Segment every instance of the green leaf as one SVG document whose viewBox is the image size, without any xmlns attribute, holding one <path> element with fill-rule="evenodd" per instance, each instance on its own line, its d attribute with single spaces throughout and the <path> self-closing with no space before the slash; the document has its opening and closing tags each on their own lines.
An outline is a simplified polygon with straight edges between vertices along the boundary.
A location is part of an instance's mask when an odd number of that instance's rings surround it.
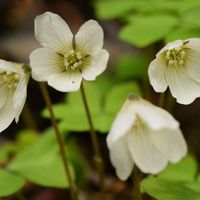
<svg viewBox="0 0 200 200">
<path fill-rule="evenodd" d="M 80 184 L 87 178 L 89 166 L 88 165 L 85 156 L 77 146 L 77 145 L 74 140 L 67 143 L 67 152 L 68 158 L 71 162 L 72 164 L 77 178 L 76 179 L 77 184 Z"/>
<path fill-rule="evenodd" d="M 15 144 L 17 146 L 18 150 L 21 150 L 27 147 L 28 146 L 29 146 L 33 143 L 38 139 L 38 133 L 32 130 L 27 130 L 29 129 L 21 131 L 18 133 L 17 134 Z"/>
<path fill-rule="evenodd" d="M 0 162 L 5 162 L 10 159 L 9 158 L 9 157 L 13 157 L 15 155 L 20 151 L 34 142 L 38 136 L 36 132 L 32 130 L 25 130 L 18 132 L 15 141 L 10 141 L 2 145 L 0 151 Z"/>
<path fill-rule="evenodd" d="M 25 183 L 25 182 L 24 178 L 16 174 L 3 169 L 0 169 L 0 197 L 3 197 L 11 195 L 17 192 L 21 189 L 22 189 Z"/>
<path fill-rule="evenodd" d="M 139 56 L 125 55 L 121 57 L 120 57 L 116 62 L 115 72 L 117 77 L 123 80 L 126 79 L 135 79 L 133 78 L 141 79 L 148 74 L 147 73 L 148 61 L 143 57 L 145 56 Z"/>
<path fill-rule="evenodd" d="M 167 14 L 179 15 L 184 10 L 188 9 L 189 5 L 187 1 L 188 0 L 154 0 L 150 0 L 148 3 L 146 0 L 146 4 L 140 7 L 139 7 L 138 11 L 141 13 L 150 14 L 155 14 L 153 13 L 160 14 L 162 17 L 162 14 L 166 13 Z M 151 5 L 151 6 L 148 5 L 152 4 Z"/>
<path fill-rule="evenodd" d="M 187 185 L 188 187 L 198 192 L 200 192 L 200 176 L 198 176 L 196 180 L 194 180 L 196 181 L 191 183 L 190 181 Z"/>
<path fill-rule="evenodd" d="M 62 130 L 69 131 L 81 132 L 82 131 L 89 131 L 90 129 L 87 118 L 85 113 L 78 113 L 77 115 L 72 112 L 72 113 L 67 112 L 68 116 L 71 116 L 69 117 L 63 118 L 59 124 L 59 126 Z M 101 113 L 92 113 L 92 116 L 95 129 L 96 130 L 102 133 L 107 133 L 110 128 L 115 115 L 112 113 L 107 113 L 103 112 Z M 70 114 L 72 115 L 69 115 Z"/>
<path fill-rule="evenodd" d="M 54 104 L 53 107 L 53 111 L 57 120 L 59 120 L 63 118 L 66 114 L 65 113 L 66 109 L 65 104 L 61 103 L 57 103 L 59 104 Z M 42 111 L 42 116 L 48 118 L 50 118 L 49 110 L 46 108 Z"/>
<path fill-rule="evenodd" d="M 174 182 L 163 180 L 157 178 L 151 177 L 144 179 L 141 183 L 141 188 L 142 192 L 144 192 L 157 199 L 158 200 L 200 200 L 200 193 L 188 187 L 184 184 L 179 182 Z"/>
<path fill-rule="evenodd" d="M 59 126 L 62 130 L 69 131 L 73 131 L 77 132 L 84 131 L 89 131 L 90 129 L 88 122 L 88 120 L 85 112 L 80 112 L 76 114 L 75 114 L 72 109 L 70 113 L 68 109 L 67 115 L 68 117 L 63 118 L 59 124 Z M 91 113 L 95 129 L 96 130 L 102 133 L 103 133 L 107 132 L 110 128 L 114 117 L 114 114 L 110 113 L 106 113 L 102 111 L 103 112 L 95 113 L 93 112 Z"/>
<path fill-rule="evenodd" d="M 3 149 L 3 147 L 1 147 L 0 152 L 0 163 L 2 163 L 8 159 L 8 155 L 7 154 Z"/>
<path fill-rule="evenodd" d="M 56 118 L 61 120 L 60 124 L 59 122 L 59 126 L 62 130 L 73 131 L 85 131 L 89 130 L 89 127 L 82 98 L 80 92 L 80 91 L 76 92 L 70 93 L 68 95 L 65 103 L 54 105 L 53 108 Z M 89 107 L 92 114 L 93 115 L 100 112 L 101 108 L 100 109 L 101 94 L 96 85 L 92 85 L 91 83 L 86 83 L 85 85 L 84 83 L 85 92 L 88 102 Z M 48 109 L 43 112 L 43 116 L 49 117 Z"/>
<path fill-rule="evenodd" d="M 136 1 L 137 0 L 122 0 L 124 1 L 118 0 L 111 1 L 107 0 L 103 0 L 105 1 L 99 1 L 96 5 L 96 10 L 97 16 L 103 19 L 111 19 L 120 17 L 132 10 L 136 8 L 142 3 L 144 3 L 140 0 Z"/>
<path fill-rule="evenodd" d="M 200 28 L 200 21 L 196 19 L 200 19 L 200 13 L 199 11 L 200 7 L 195 7 L 195 8 L 187 10 L 187 11 L 182 14 L 182 19 L 181 19 L 183 22 L 183 24 L 187 24 L 187 25 L 192 27 L 193 25 L 193 28 L 198 27 Z"/>
<path fill-rule="evenodd" d="M 9 169 L 17 172 L 32 182 L 42 186 L 53 187 L 64 188 L 69 186 L 68 182 L 67 182 L 63 166 L 55 136 L 52 129 L 45 134 L 33 144 L 29 147 L 20 152 L 10 164 Z M 73 176 L 72 166 L 70 165 L 71 172 Z"/>
<path fill-rule="evenodd" d="M 102 102 L 102 100 L 108 92 L 118 81 L 118 78 L 116 81 L 116 77 L 113 76 L 112 79 L 110 74 L 105 75 L 107 74 L 104 74 L 104 75 L 99 77 L 95 80 L 96 81 L 91 84 L 95 85 L 96 85 L 96 86 L 99 91 L 101 95 L 101 100 Z M 101 102 L 99 103 L 101 104 Z"/>
<path fill-rule="evenodd" d="M 191 9 L 197 8 L 200 4 L 199 0 L 146 0 L 126 0 L 122 1 L 118 0 L 105 0 L 101 1 L 96 2 L 96 12 L 98 16 L 102 19 L 124 18 L 128 18 L 130 14 L 136 13 L 137 14 L 154 14 L 154 13 L 163 15 L 163 13 L 177 15 L 184 15 L 185 12 Z"/>
<path fill-rule="evenodd" d="M 81 96 L 80 91 L 79 92 L 69 93 L 64 103 L 55 105 L 53 107 L 54 113 L 55 111 L 56 118 L 60 120 L 59 124 L 59 128 L 64 131 L 76 131 L 78 132 L 83 131 L 87 131 L 90 129 Z M 88 102 L 89 107 L 93 120 L 94 125 L 96 130 L 103 133 L 107 132 L 109 130 L 114 116 L 110 114 L 105 113 L 103 107 L 104 107 L 102 103 L 105 95 L 112 86 L 113 82 L 107 77 L 98 79 L 95 83 L 85 83 L 84 85 L 86 95 Z M 49 113 L 46 109 L 43 113 L 43 116 L 49 117 Z"/>
<path fill-rule="evenodd" d="M 162 0 L 126 0 L 122 1 L 118 0 L 106 0 L 102 1 L 98 1 L 95 7 L 96 7 L 96 12 L 98 17 L 102 19 L 109 19 L 120 18 L 120 19 L 124 18 L 128 18 L 130 14 L 136 13 L 143 14 L 149 14 L 153 13 L 161 14 L 165 13 L 170 14 L 172 13 L 177 15 L 178 14 L 190 8 L 194 7 L 199 4 L 197 3 L 199 2 L 194 2 L 190 3 L 187 1 L 183 0 L 179 1 L 173 0 L 166 0 L 168 1 Z"/>
<path fill-rule="evenodd" d="M 73 109 L 66 109 L 68 110 L 64 113 L 67 115 L 63 118 L 62 119 L 60 123 L 59 122 L 59 126 L 62 130 L 69 131 L 73 131 L 78 132 L 83 131 L 87 131 L 89 130 L 89 126 L 85 112 L 82 111 L 74 112 Z M 66 104 L 66 107 L 64 108 L 69 108 Z"/>
<path fill-rule="evenodd" d="M 103 112 L 100 116 L 96 117 L 98 116 L 94 117 L 94 122 L 96 130 L 102 133 L 107 133 L 110 129 L 116 113 L 113 113 Z"/>
<path fill-rule="evenodd" d="M 92 82 L 85 82 L 84 85 L 85 94 L 87 98 L 88 104 L 89 105 L 91 110 L 95 111 L 99 111 L 101 108 L 100 109 L 100 104 L 99 102 L 101 101 L 102 95 L 100 90 L 98 90 L 98 86 L 93 84 Z M 82 109 L 83 107 L 83 102 L 80 91 L 78 91 L 76 92 L 70 93 L 68 96 L 68 102 L 69 106 L 72 106 L 78 109 Z"/>
<path fill-rule="evenodd" d="M 183 40 L 185 39 L 197 37 L 197 38 L 200 37 L 200 28 L 198 27 L 184 26 L 182 26 L 180 27 L 174 31 L 169 34 L 165 39 L 165 43 L 168 43 L 178 39 L 182 39 Z"/>
<path fill-rule="evenodd" d="M 131 82 L 123 84 L 118 84 L 108 92 L 111 87 L 107 80 L 102 80 L 96 83 L 98 84 L 85 84 L 85 89 L 88 101 L 88 103 L 95 129 L 100 132 L 104 133 L 108 132 L 110 128 L 115 115 L 119 110 L 121 106 L 125 100 L 129 92 L 133 91 L 137 94 L 140 93 L 139 87 L 135 82 Z M 59 128 L 64 131 L 73 131 L 77 132 L 84 131 L 89 131 L 90 129 L 80 93 L 74 92 L 76 93 L 69 93 L 68 97 L 64 103 L 55 105 L 53 107 L 56 117 L 60 120 L 59 124 Z M 48 117 L 50 116 L 46 110 L 43 114 Z M 105 97 L 105 93 L 109 94 Z M 107 97 L 108 95 L 108 99 L 106 101 Z"/>
<path fill-rule="evenodd" d="M 81 112 L 81 114 L 85 113 L 84 106 L 80 91 L 76 91 L 78 92 L 73 92 L 68 94 L 66 98 L 66 102 L 55 105 L 53 107 L 54 112 L 57 119 L 68 118 L 70 115 L 70 117 L 73 118 L 76 114 L 76 118 Z M 100 103 L 102 98 L 102 94 L 97 85 L 95 84 L 86 82 L 84 85 L 85 92 L 89 107 L 92 112 L 99 112 L 101 109 Z M 42 114 L 46 117 L 49 117 L 49 113 L 47 109 L 45 109 Z M 71 116 L 71 113 L 73 116 Z"/>
<path fill-rule="evenodd" d="M 197 172 L 197 167 L 198 167 L 197 163 L 193 157 L 192 156 L 188 156 L 184 158 L 181 161 L 176 164 L 169 164 L 165 170 L 161 173 L 160 173 L 158 177 L 162 179 L 168 180 L 171 181 L 190 182 L 193 182 L 195 178 L 195 176 Z M 186 172 L 188 173 L 185 173 Z"/>
<path fill-rule="evenodd" d="M 140 95 L 141 93 L 140 89 L 137 83 L 135 82 L 129 82 L 127 83 L 119 84 L 114 87 L 113 88 L 108 94 L 105 101 L 105 111 L 109 113 L 114 113 L 116 114 L 121 108 L 127 98 L 128 94 L 131 92 L 136 93 L 134 94 Z"/>
<path fill-rule="evenodd" d="M 15 142 L 8 142 L 4 144 L 1 148 L 2 153 L 9 159 L 9 157 L 15 155 L 17 153 L 18 149 L 17 144 L 16 146 Z"/>
<path fill-rule="evenodd" d="M 192 9 L 196 8 L 200 6 L 200 1 L 198 0 L 182 0 L 181 2 L 180 0 L 179 9 L 179 13 L 182 15 L 184 15 L 184 13 L 191 9 Z"/>
<path fill-rule="evenodd" d="M 166 15 L 162 14 L 164 15 L 160 15 L 138 16 L 140 15 L 131 17 L 130 23 L 123 27 L 119 34 L 119 38 L 123 40 L 124 41 L 136 46 L 137 47 L 144 47 L 148 46 L 157 41 L 164 39 L 169 32 L 174 28 L 177 23 L 177 18 L 171 15 Z"/>
</svg>

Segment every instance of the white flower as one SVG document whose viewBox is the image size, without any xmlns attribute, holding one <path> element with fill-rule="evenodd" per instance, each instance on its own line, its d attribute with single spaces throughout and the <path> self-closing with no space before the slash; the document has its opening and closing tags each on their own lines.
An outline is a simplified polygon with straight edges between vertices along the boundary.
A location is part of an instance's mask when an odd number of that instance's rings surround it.
<svg viewBox="0 0 200 200">
<path fill-rule="evenodd" d="M 116 173 L 121 180 L 126 180 L 130 175 L 135 164 L 142 172 L 147 173 L 156 174 L 163 170 L 168 162 L 177 163 L 187 152 L 187 147 L 185 141 L 179 128 L 179 123 L 166 111 L 140 98 L 130 94 L 127 100 L 121 110 L 118 114 L 107 137 L 107 144 L 110 152 L 110 156 L 112 164 L 116 169 Z"/>
<path fill-rule="evenodd" d="M 27 94 L 27 86 L 30 74 L 29 68 L 24 65 L 6 61 L 0 59 L 0 132 L 1 132 L 7 128 L 15 118 L 16 123 L 17 123 L 25 102 Z"/>
<path fill-rule="evenodd" d="M 152 86 L 156 92 L 163 92 L 168 88 L 168 85 L 173 97 L 175 97 L 178 103 L 185 104 L 189 104 L 194 101 L 198 97 L 200 97 L 200 39 L 191 38 L 193 39 L 179 40 L 172 42 L 168 44 L 158 52 L 155 59 L 151 62 L 148 71 L 150 82 Z"/>
<path fill-rule="evenodd" d="M 58 90 L 65 92 L 70 91 L 74 91 L 79 90 L 82 79 L 89 80 L 94 80 L 99 75 L 106 69 L 107 63 L 109 56 L 108 52 L 102 48 L 103 44 L 103 31 L 100 25 L 94 20 L 90 20 L 83 24 L 80 28 L 74 37 L 72 33 L 68 26 L 62 18 L 56 14 L 50 12 L 46 12 L 41 15 L 36 17 L 35 22 L 35 37 L 44 48 L 40 48 L 33 51 L 30 56 L 30 63 L 32 70 L 32 76 L 35 80 L 40 81 L 47 81 L 49 85 Z"/>
</svg>

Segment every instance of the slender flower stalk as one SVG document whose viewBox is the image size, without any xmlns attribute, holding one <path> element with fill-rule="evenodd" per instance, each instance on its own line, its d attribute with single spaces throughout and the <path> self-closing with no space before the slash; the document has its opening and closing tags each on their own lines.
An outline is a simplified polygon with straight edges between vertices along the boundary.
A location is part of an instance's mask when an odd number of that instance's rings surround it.
<svg viewBox="0 0 200 200">
<path fill-rule="evenodd" d="M 162 108 L 166 107 L 165 106 L 165 100 L 166 96 L 165 93 L 160 93 L 158 101 L 158 106 Z"/>
<path fill-rule="evenodd" d="M 30 56 L 30 64 L 32 71 L 32 77 L 37 81 L 46 81 L 48 85 L 61 92 L 70 92 L 79 90 L 82 80 L 93 81 L 106 69 L 109 56 L 109 54 L 103 47 L 104 34 L 102 28 L 96 20 L 90 20 L 84 23 L 74 36 L 67 23 L 57 14 L 50 12 L 46 12 L 35 18 L 35 36 L 37 41 L 43 46 L 33 51 Z M 91 134 L 95 155 L 95 161 L 98 167 L 100 175 L 101 188 L 103 188 L 103 166 L 97 138 L 92 123 L 83 87 L 82 86 L 81 93 L 83 98 L 84 104 L 91 129 Z"/>
<path fill-rule="evenodd" d="M 140 183 L 142 179 L 142 174 L 138 168 L 136 167 L 135 167 L 132 174 L 133 184 L 133 200 L 140 200 L 144 199 L 142 197 L 142 193 L 140 191 Z"/>
<path fill-rule="evenodd" d="M 65 172 L 67 180 L 69 183 L 70 190 L 72 199 L 74 200 L 78 200 L 77 192 L 77 188 L 75 183 L 72 178 L 70 173 L 69 166 L 67 159 L 67 154 L 65 150 L 65 145 L 60 132 L 58 128 L 58 126 L 55 117 L 52 107 L 51 99 L 50 99 L 47 88 L 46 87 L 45 83 L 40 83 L 40 88 L 44 99 L 50 114 L 51 120 L 52 125 L 55 131 L 56 137 L 60 150 L 61 157 L 63 162 Z"/>
<path fill-rule="evenodd" d="M 101 190 L 105 189 L 104 188 L 104 169 L 103 160 L 101 154 L 100 147 L 97 136 L 92 120 L 92 118 L 87 101 L 83 84 L 82 82 L 80 89 L 81 94 L 85 110 L 88 120 L 88 121 L 90 128 L 90 133 L 93 147 L 94 153 L 94 161 L 98 170 L 99 174 L 99 179 Z"/>
</svg>

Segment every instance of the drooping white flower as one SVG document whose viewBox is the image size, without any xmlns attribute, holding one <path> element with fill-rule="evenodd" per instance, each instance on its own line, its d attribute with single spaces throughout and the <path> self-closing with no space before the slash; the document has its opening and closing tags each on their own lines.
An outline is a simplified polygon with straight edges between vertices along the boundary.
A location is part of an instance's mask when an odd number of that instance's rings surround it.
<svg viewBox="0 0 200 200">
<path fill-rule="evenodd" d="M 0 59 L 0 132 L 1 132 L 7 128 L 15 118 L 15 120 L 16 124 L 17 123 L 25 102 L 27 94 L 27 86 L 30 74 L 30 70 L 24 64 L 20 64 L 6 61 Z"/>
<path fill-rule="evenodd" d="M 74 91 L 79 90 L 82 79 L 89 80 L 94 80 L 99 75 L 106 69 L 107 63 L 109 56 L 108 52 L 104 49 L 102 49 L 103 45 L 103 31 L 100 25 L 94 20 L 90 20 L 83 24 L 80 28 L 74 37 L 72 33 L 68 26 L 62 18 L 56 14 L 50 12 L 46 12 L 41 15 L 36 17 L 35 22 L 35 36 L 38 41 L 44 48 L 40 48 L 33 51 L 30 56 L 30 63 L 32 70 L 32 76 L 35 80 L 40 81 L 47 81 L 49 85 L 58 90 L 65 92 L 70 91 Z"/>
<path fill-rule="evenodd" d="M 185 141 L 179 128 L 179 123 L 166 111 L 156 106 L 145 100 L 130 94 L 124 105 L 118 114 L 107 137 L 107 144 L 110 152 L 110 156 L 112 164 L 116 169 L 117 176 L 122 180 L 126 180 L 130 175 L 135 164 L 142 172 L 147 173 L 156 174 L 163 170 L 169 161 L 173 163 L 178 162 L 181 158 L 187 154 L 187 147 Z"/>
<path fill-rule="evenodd" d="M 167 89 L 168 85 L 172 95 L 172 96 L 176 98 L 177 102 L 183 104 L 189 104 L 193 102 L 197 97 L 200 97 L 200 54 L 200 39 L 192 38 L 185 40 L 179 40 L 172 42 L 168 44 L 158 52 L 155 59 L 151 63 L 149 67 L 148 71 L 150 82 L 152 86 L 156 92 L 163 92 Z"/>
</svg>

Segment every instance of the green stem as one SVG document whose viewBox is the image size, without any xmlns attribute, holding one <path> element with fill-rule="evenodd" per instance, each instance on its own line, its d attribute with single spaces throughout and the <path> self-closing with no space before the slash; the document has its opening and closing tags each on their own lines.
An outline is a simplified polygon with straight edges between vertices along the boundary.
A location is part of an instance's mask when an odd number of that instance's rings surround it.
<svg viewBox="0 0 200 200">
<path fill-rule="evenodd" d="M 132 173 L 133 185 L 133 200 L 140 200 L 144 199 L 142 197 L 142 193 L 140 191 L 140 183 L 142 179 L 143 174 L 142 176 L 142 174 L 136 166 L 134 166 L 133 175 Z"/>
<path fill-rule="evenodd" d="M 97 136 L 96 132 L 94 128 L 90 111 L 88 105 L 86 97 L 84 87 L 82 82 L 80 89 L 83 102 L 85 110 L 88 120 L 88 121 L 90 128 L 90 134 L 92 142 L 94 153 L 94 161 L 98 170 L 99 174 L 99 181 L 102 192 L 104 189 L 104 169 L 103 160 L 101 154 L 100 147 Z"/>
<path fill-rule="evenodd" d="M 67 154 L 65 149 L 65 145 L 62 137 L 60 132 L 58 128 L 57 121 L 56 121 L 52 106 L 51 100 L 46 86 L 45 83 L 40 83 L 40 88 L 44 99 L 50 114 L 51 120 L 52 125 L 55 131 L 56 137 L 60 150 L 60 152 L 62 160 L 64 167 L 66 177 L 69 184 L 71 195 L 72 199 L 74 200 L 78 200 L 77 192 L 77 188 L 75 183 L 72 178 L 71 175 L 69 168 L 69 165 L 67 159 Z"/>
</svg>

